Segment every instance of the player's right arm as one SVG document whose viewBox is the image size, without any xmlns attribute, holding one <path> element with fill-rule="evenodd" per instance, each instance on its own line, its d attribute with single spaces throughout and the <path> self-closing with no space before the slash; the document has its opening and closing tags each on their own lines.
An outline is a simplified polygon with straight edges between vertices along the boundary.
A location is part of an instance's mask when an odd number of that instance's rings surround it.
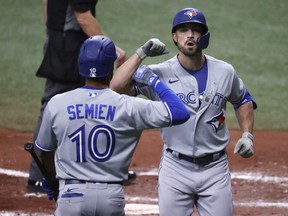
<svg viewBox="0 0 288 216">
<path fill-rule="evenodd" d="M 53 121 L 51 115 L 51 104 L 53 101 L 53 97 L 48 103 L 44 111 L 42 120 L 38 135 L 35 141 L 35 144 L 39 150 L 39 157 L 44 167 L 47 171 L 50 176 L 55 176 L 56 174 L 54 161 L 54 157 L 55 151 L 57 147 L 57 141 L 56 136 L 53 130 Z"/>
<path fill-rule="evenodd" d="M 132 78 L 135 72 L 138 68 L 142 62 L 141 58 L 135 53 L 123 64 L 116 70 L 110 83 L 110 88 L 115 91 L 121 94 L 126 94 L 131 96 L 135 96 L 136 95 L 136 91 L 134 85 L 133 79 Z"/>
<path fill-rule="evenodd" d="M 166 47 L 164 43 L 162 43 L 159 39 L 153 38 L 147 41 L 143 46 L 139 47 L 133 55 L 122 65 L 115 72 L 112 80 L 110 83 L 110 88 L 117 92 L 121 94 L 126 94 L 131 96 L 135 96 L 136 95 L 136 91 L 134 86 L 133 77 L 134 74 L 144 59 L 148 56 L 152 57 L 161 55 L 166 54 L 169 52 Z"/>
</svg>

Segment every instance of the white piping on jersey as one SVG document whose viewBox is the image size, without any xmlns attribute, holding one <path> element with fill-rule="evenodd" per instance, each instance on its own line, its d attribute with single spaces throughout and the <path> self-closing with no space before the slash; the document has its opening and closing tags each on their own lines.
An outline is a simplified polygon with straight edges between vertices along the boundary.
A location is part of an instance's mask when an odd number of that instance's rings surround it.
<svg viewBox="0 0 288 216">
<path fill-rule="evenodd" d="M 51 152 L 55 150 L 56 148 L 51 149 L 47 149 L 42 147 L 35 141 L 35 145 L 41 150 L 47 152 Z"/>
<path fill-rule="evenodd" d="M 171 109 L 170 111 L 169 107 L 166 102 L 163 102 L 165 107 L 166 107 L 168 113 L 170 118 L 170 121 L 169 126 L 172 126 L 172 122 L 173 118 L 172 119 Z"/>
</svg>

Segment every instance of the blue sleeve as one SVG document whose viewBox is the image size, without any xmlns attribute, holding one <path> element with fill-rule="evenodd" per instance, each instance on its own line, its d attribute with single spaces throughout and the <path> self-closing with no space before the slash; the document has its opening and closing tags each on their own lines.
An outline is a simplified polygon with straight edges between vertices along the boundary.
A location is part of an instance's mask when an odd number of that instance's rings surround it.
<svg viewBox="0 0 288 216">
<path fill-rule="evenodd" d="M 171 124 L 173 125 L 177 125 L 181 124 L 185 122 L 189 119 L 190 115 L 188 111 L 185 106 L 175 93 L 169 88 L 161 81 L 158 79 L 156 83 L 152 87 L 154 91 L 155 91 L 167 108 L 169 113 L 171 114 Z"/>
<path fill-rule="evenodd" d="M 234 110 L 235 108 L 236 110 L 238 108 L 242 105 L 248 102 L 252 101 L 253 105 L 253 108 L 256 109 L 257 107 L 257 105 L 255 101 L 248 91 L 246 90 L 245 94 L 241 101 L 237 103 L 233 103 Z"/>
</svg>

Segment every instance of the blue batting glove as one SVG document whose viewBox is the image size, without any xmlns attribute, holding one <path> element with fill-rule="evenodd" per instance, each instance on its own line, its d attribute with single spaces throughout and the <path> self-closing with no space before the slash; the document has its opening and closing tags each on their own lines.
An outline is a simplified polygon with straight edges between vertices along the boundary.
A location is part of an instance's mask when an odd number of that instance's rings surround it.
<svg viewBox="0 0 288 216">
<path fill-rule="evenodd" d="M 45 193 L 46 193 L 49 200 L 56 199 L 58 196 L 59 191 L 58 186 L 59 188 L 59 183 L 58 179 L 55 178 L 51 179 L 51 183 L 53 184 L 53 189 L 50 184 L 49 186 L 47 181 L 44 177 L 41 182 L 42 182 L 42 188 Z"/>
<path fill-rule="evenodd" d="M 152 69 L 144 65 L 139 68 L 138 68 L 136 72 L 134 73 L 133 78 L 137 83 L 145 84 L 150 86 L 154 86 L 156 82 L 159 78 L 153 71 Z"/>
</svg>

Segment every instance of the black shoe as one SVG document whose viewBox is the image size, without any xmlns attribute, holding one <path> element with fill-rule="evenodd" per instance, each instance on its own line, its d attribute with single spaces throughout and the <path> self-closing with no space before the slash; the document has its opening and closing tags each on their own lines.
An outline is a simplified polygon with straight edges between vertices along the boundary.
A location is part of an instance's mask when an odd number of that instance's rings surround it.
<svg viewBox="0 0 288 216">
<path fill-rule="evenodd" d="M 124 182 L 125 187 L 126 186 L 131 184 L 135 181 L 136 177 L 136 173 L 133 171 L 129 171 L 128 175 L 128 179 L 125 181 Z"/>
<path fill-rule="evenodd" d="M 29 193 L 45 193 L 42 188 L 42 183 L 43 182 L 39 181 L 28 179 L 27 185 L 26 188 L 26 192 Z"/>
</svg>

